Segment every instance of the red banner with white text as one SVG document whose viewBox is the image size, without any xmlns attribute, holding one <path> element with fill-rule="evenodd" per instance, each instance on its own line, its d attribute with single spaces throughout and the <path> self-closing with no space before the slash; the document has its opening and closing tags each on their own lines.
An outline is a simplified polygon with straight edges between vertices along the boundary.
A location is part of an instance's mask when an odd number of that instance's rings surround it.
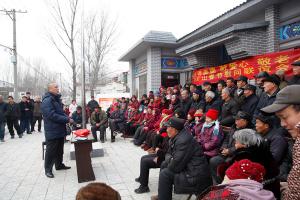
<svg viewBox="0 0 300 200">
<path fill-rule="evenodd" d="M 280 70 L 285 71 L 286 76 L 290 76 L 292 73 L 292 68 L 291 64 L 296 61 L 300 60 L 300 49 L 295 49 L 273 53 L 260 55 L 256 56 L 246 59 L 239 60 L 223 65 L 215 67 L 208 67 L 197 69 L 193 71 L 192 82 L 197 85 L 199 85 L 206 81 L 213 82 L 211 83 L 217 82 L 222 79 L 224 80 L 232 76 L 235 79 L 242 75 L 243 75 L 251 79 L 257 74 L 262 71 L 266 71 L 270 74 L 274 74 L 275 72 Z"/>
</svg>

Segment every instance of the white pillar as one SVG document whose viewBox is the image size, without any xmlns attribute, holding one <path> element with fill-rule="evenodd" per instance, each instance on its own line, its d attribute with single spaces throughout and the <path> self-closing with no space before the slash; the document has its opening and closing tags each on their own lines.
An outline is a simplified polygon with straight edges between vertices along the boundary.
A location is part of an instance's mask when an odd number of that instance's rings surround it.
<svg viewBox="0 0 300 200">
<path fill-rule="evenodd" d="M 161 85 L 161 48 L 156 47 L 152 47 L 147 50 L 147 93 L 152 90 L 153 91 L 155 92 L 159 90 L 159 88 Z"/>
</svg>

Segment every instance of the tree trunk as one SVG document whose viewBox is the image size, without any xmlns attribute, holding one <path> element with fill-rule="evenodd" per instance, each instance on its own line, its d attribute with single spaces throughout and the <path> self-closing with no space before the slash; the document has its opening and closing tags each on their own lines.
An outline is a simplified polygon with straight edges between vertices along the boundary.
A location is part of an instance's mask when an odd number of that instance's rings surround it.
<svg viewBox="0 0 300 200">
<path fill-rule="evenodd" d="M 73 78 L 72 76 L 73 82 L 72 97 L 73 100 L 76 100 L 76 66 L 73 66 L 72 68 Z"/>
<path fill-rule="evenodd" d="M 76 96 L 77 92 L 76 87 L 76 68 L 75 53 L 73 39 L 70 41 L 71 45 L 72 59 L 72 71 L 73 75 L 72 73 L 73 77 L 73 89 L 72 94 L 73 100 L 76 100 Z"/>
</svg>

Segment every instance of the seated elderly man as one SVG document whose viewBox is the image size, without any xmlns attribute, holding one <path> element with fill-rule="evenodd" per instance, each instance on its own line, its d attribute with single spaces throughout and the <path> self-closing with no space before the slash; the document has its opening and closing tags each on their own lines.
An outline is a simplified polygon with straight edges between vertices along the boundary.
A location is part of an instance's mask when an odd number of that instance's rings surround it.
<svg viewBox="0 0 300 200">
<path fill-rule="evenodd" d="M 205 113 L 210 109 L 214 109 L 220 111 L 222 106 L 222 101 L 214 97 L 216 97 L 216 96 L 214 92 L 212 91 L 207 91 L 205 95 L 205 99 L 204 108 L 202 108 L 204 113 Z"/>
<path fill-rule="evenodd" d="M 174 192 L 180 194 L 196 193 L 200 193 L 212 184 L 211 177 L 209 171 L 209 166 L 201 148 L 201 147 L 191 134 L 187 132 L 184 128 L 185 119 L 182 119 L 173 117 L 166 123 L 167 129 L 167 133 L 170 139 L 168 152 L 165 157 L 165 161 L 161 165 L 161 169 L 159 177 L 158 192 L 158 196 L 154 196 L 150 199 L 167 200 L 172 200 L 172 190 L 174 184 Z"/>
<path fill-rule="evenodd" d="M 105 111 L 102 110 L 101 107 L 97 106 L 99 107 L 95 107 L 93 113 L 92 111 L 90 122 L 91 120 L 91 129 L 94 139 L 95 143 L 97 140 L 97 131 L 100 131 L 100 139 L 102 143 L 104 143 L 104 139 L 105 131 L 108 126 L 108 119 L 106 114 Z"/>
</svg>

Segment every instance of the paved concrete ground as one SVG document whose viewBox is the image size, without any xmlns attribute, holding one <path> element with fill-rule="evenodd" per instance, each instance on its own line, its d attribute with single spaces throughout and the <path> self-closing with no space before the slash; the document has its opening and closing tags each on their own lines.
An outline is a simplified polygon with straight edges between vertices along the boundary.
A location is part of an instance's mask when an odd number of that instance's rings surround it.
<svg viewBox="0 0 300 200">
<path fill-rule="evenodd" d="M 69 154 L 70 144 L 66 142 L 65 146 L 64 163 L 73 168 L 65 171 L 53 171 L 55 178 L 51 179 L 45 177 L 44 173 L 42 155 L 42 148 L 41 144 L 44 139 L 44 133 L 34 133 L 31 135 L 26 135 L 21 139 L 17 138 L 11 139 L 7 133 L 5 138 L 6 142 L 0 144 L 0 200 L 74 200 L 77 190 L 88 183 L 84 183 L 78 184 L 77 179 L 76 165 L 75 161 L 69 159 Z M 105 153 L 104 157 L 92 159 L 93 168 L 96 176 L 96 181 L 103 182 L 110 185 L 115 189 L 119 191 L 123 200 L 147 200 L 153 195 L 157 193 L 158 177 L 159 169 L 155 169 L 151 170 L 150 175 L 149 185 L 151 192 L 143 194 L 135 194 L 134 191 L 139 185 L 134 180 L 139 174 L 139 165 L 140 157 L 146 153 L 131 143 L 129 138 L 125 140 L 118 136 L 115 143 L 110 143 L 109 138 L 109 134 L 107 134 L 108 140 L 103 146 Z M 188 198 L 186 195 L 175 195 L 174 199 L 179 200 Z"/>
</svg>

